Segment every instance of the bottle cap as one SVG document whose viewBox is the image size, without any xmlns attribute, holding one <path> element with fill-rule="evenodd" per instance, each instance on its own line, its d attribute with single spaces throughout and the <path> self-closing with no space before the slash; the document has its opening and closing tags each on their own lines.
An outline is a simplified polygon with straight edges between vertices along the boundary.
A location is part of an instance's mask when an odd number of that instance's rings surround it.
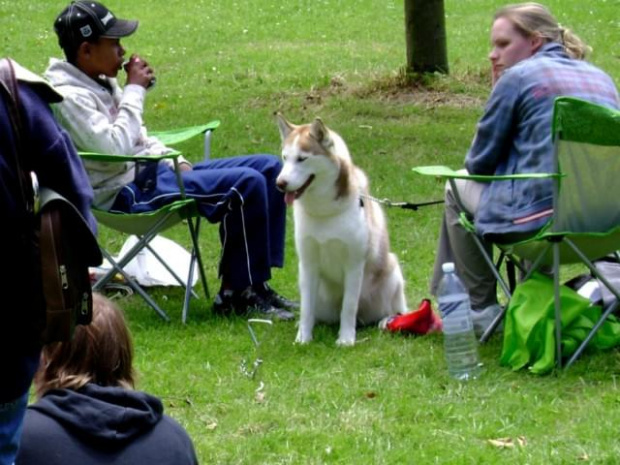
<svg viewBox="0 0 620 465">
<path fill-rule="evenodd" d="M 455 266 L 453 262 L 445 262 L 444 264 L 443 262 L 442 269 L 444 273 L 447 273 L 454 272 L 455 268 Z"/>
</svg>

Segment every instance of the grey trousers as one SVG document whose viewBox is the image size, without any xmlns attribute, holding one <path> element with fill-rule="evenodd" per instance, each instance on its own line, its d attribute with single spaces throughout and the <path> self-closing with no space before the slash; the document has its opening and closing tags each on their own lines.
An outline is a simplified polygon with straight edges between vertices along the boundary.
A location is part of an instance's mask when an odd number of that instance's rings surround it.
<svg viewBox="0 0 620 465">
<path fill-rule="evenodd" d="M 470 233 L 463 228 L 459 221 L 460 210 L 449 183 L 447 183 L 445 193 L 445 208 L 440 233 L 430 290 L 433 295 L 437 295 L 438 286 L 443 274 L 441 266 L 445 262 L 454 262 L 457 273 L 469 293 L 472 309 L 477 310 L 482 310 L 489 306 L 497 303 L 496 279 Z M 466 211 L 475 216 L 484 184 L 467 180 L 457 179 L 455 182 L 459 197 Z M 482 241 L 489 256 L 492 257 L 493 250 L 491 244 Z"/>
</svg>

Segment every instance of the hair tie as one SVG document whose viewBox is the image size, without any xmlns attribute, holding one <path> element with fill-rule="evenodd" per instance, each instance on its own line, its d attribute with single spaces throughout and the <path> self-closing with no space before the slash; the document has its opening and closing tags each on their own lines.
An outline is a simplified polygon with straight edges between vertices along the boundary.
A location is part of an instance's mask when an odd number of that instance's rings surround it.
<svg viewBox="0 0 620 465">
<path fill-rule="evenodd" d="M 558 25 L 558 29 L 561 43 L 564 44 L 565 40 L 565 35 L 566 29 L 564 28 L 560 25 Z"/>
</svg>

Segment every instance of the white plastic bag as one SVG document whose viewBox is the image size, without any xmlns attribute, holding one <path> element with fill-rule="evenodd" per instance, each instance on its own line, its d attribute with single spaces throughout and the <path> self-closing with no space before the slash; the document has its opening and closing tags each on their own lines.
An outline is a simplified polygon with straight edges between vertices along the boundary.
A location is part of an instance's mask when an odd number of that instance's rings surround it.
<svg viewBox="0 0 620 465">
<path fill-rule="evenodd" d="M 144 286 L 180 286 L 179 282 L 175 279 L 172 275 L 147 248 L 143 248 L 124 268 L 127 273 L 138 281 L 138 283 Z M 181 246 L 175 242 L 162 236 L 158 235 L 150 242 L 151 248 L 156 252 L 181 279 L 185 281 L 188 276 L 191 258 L 191 254 Z M 117 260 L 123 257 L 135 244 L 139 240 L 133 235 L 128 237 L 122 247 Z M 198 277 L 198 267 L 196 266 L 192 279 L 192 287 L 196 284 Z"/>
</svg>

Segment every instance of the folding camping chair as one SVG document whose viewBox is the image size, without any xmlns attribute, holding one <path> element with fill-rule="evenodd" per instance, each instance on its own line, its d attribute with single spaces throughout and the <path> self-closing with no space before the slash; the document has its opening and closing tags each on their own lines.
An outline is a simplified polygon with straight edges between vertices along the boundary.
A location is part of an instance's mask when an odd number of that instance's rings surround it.
<svg viewBox="0 0 620 465">
<path fill-rule="evenodd" d="M 507 256 L 514 264 L 526 259 L 531 264 L 523 279 L 527 280 L 533 272 L 544 266 L 551 267 L 554 279 L 556 358 L 557 366 L 562 367 L 561 329 L 560 318 L 560 265 L 576 263 L 584 263 L 593 275 L 616 297 L 615 303 L 604 310 L 592 329 L 565 364 L 566 369 L 580 356 L 597 331 L 611 313 L 615 311 L 620 300 L 620 289 L 614 287 L 597 269 L 592 262 L 620 249 L 620 183 L 618 179 L 620 172 L 620 112 L 575 98 L 561 97 L 555 100 L 553 119 L 554 161 L 555 173 L 528 174 L 505 176 L 478 176 L 462 174 L 445 167 L 418 167 L 413 170 L 420 174 L 438 176 L 448 180 L 454 186 L 454 180 L 460 178 L 483 182 L 509 180 L 516 182 L 525 178 L 550 178 L 554 179 L 553 202 L 553 214 L 548 223 L 531 238 L 517 243 L 498 245 L 500 252 L 500 261 Z M 469 218 L 463 214 L 460 221 L 468 231 L 472 232 L 487 261 L 508 299 L 511 295 L 510 287 L 502 277 L 497 264 L 486 254 Z M 482 343 L 490 336 L 505 314 L 506 307 L 481 338 Z"/>
<path fill-rule="evenodd" d="M 144 249 L 149 250 L 153 255 L 185 290 L 185 294 L 182 312 L 182 323 L 186 322 L 191 297 L 198 297 L 192 288 L 195 269 L 197 265 L 205 295 L 209 299 L 209 292 L 198 241 L 198 237 L 201 219 L 194 199 L 185 198 L 185 192 L 180 173 L 178 159 L 180 152 L 176 151 L 170 154 L 159 156 L 147 156 L 111 155 L 81 152 L 80 156 L 85 160 L 104 162 L 154 162 L 166 159 L 173 160 L 182 198 L 153 212 L 136 214 L 115 213 L 95 208 L 93 212 L 98 222 L 112 229 L 123 233 L 136 235 L 139 239 L 123 256 L 116 259 L 99 244 L 103 255 L 113 267 L 94 283 L 93 290 L 103 289 L 117 273 L 121 274 L 132 289 L 142 297 L 164 320 L 169 321 L 169 316 L 148 294 L 138 282 L 124 270 L 125 266 Z M 192 243 L 191 257 L 188 275 L 186 279 L 181 278 L 149 244 L 161 232 L 183 221 L 187 223 Z M 150 135 L 157 137 L 166 145 L 174 145 L 204 133 L 204 158 L 208 159 L 210 155 L 210 144 L 213 131 L 219 126 L 220 122 L 216 120 L 204 125 L 159 132 L 151 132 Z"/>
</svg>

